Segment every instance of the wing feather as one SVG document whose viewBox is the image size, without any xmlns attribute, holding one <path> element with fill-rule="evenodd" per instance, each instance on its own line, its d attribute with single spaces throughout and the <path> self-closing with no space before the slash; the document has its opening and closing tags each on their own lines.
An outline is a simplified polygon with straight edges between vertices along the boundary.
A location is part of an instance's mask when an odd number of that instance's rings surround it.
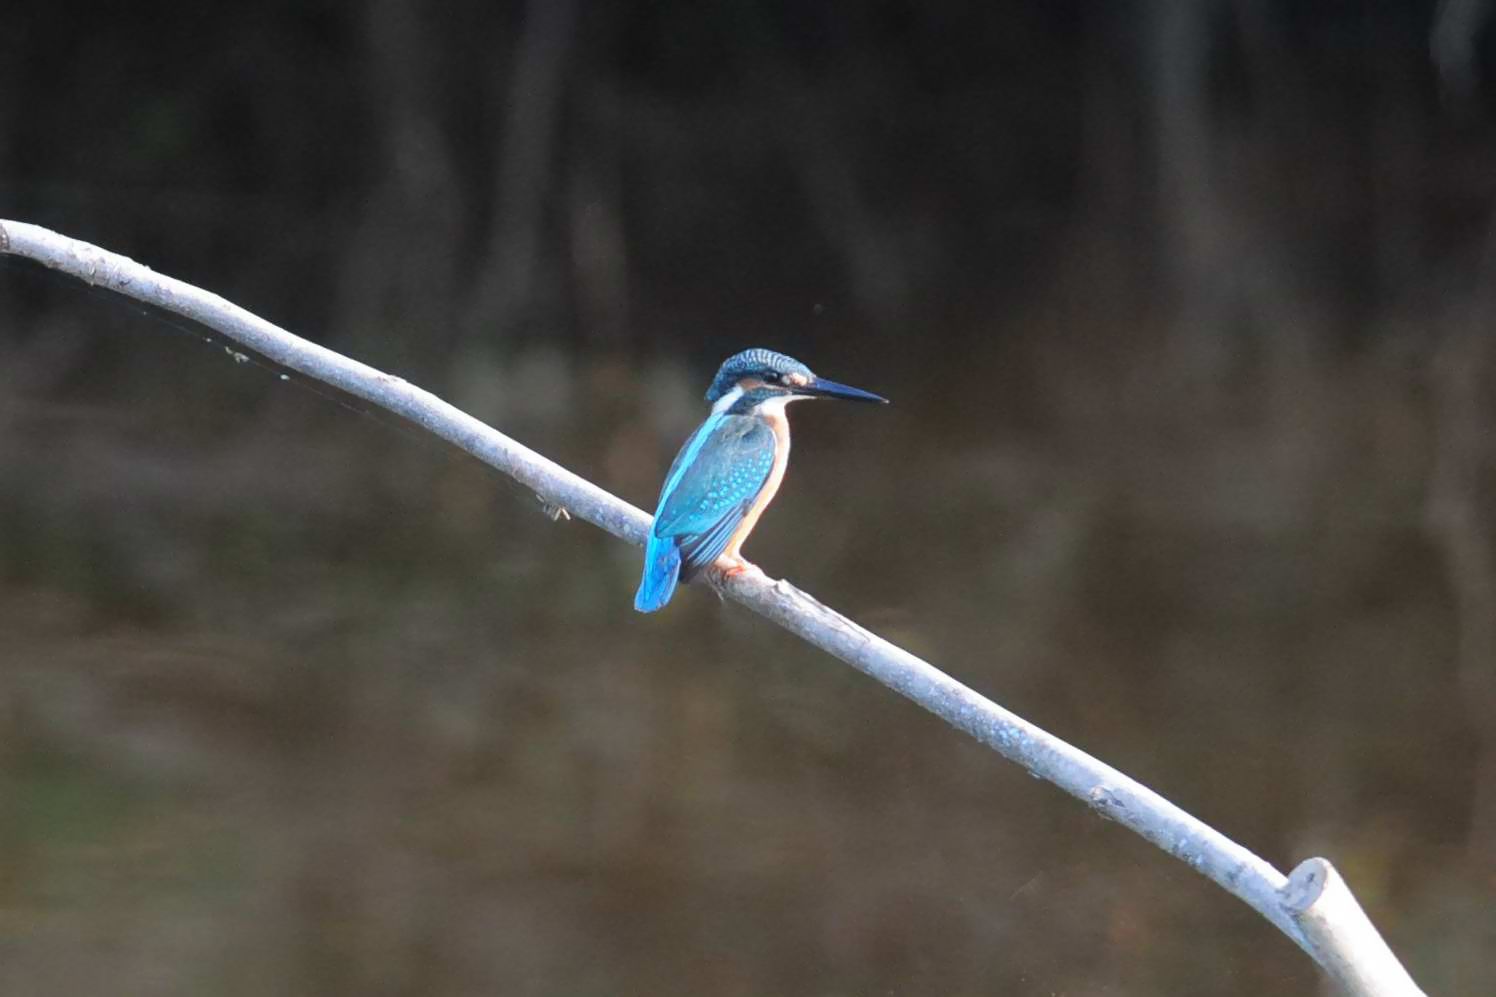
<svg viewBox="0 0 1496 997">
<path fill-rule="evenodd" d="M 652 530 L 660 538 L 674 538 L 682 556 L 681 579 L 686 580 L 719 556 L 772 473 L 774 460 L 775 434 L 765 422 L 752 416 L 727 415 L 710 427 L 704 439 L 692 438 L 667 479 Z M 694 450 L 692 458 L 681 467 L 687 449 Z"/>
</svg>

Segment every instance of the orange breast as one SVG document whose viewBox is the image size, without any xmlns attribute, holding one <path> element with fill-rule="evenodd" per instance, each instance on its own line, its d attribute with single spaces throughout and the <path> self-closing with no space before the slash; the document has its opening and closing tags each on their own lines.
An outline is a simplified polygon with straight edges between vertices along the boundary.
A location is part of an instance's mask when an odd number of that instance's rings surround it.
<svg viewBox="0 0 1496 997">
<path fill-rule="evenodd" d="M 774 497 L 781 484 L 787 465 L 790 447 L 790 441 L 788 420 L 781 408 L 779 412 L 765 415 L 765 420 L 774 432 L 776 441 L 774 462 L 767 480 L 727 544 L 723 556 L 732 559 L 740 558 L 740 548 L 755 527 L 761 514 Z"/>
</svg>

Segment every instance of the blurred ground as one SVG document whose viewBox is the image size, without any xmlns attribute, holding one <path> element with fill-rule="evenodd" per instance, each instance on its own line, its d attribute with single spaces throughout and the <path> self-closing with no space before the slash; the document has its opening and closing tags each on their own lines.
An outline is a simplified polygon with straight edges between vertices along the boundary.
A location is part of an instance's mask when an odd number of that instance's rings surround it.
<svg viewBox="0 0 1496 997">
<path fill-rule="evenodd" d="M 549 525 L 532 499 L 466 459 L 217 352 L 124 312 L 120 334 L 207 396 L 270 386 L 242 416 L 112 387 L 87 406 L 64 407 L 12 386 L 3 409 L 5 798 L 1 975 L 12 992 L 594 992 L 865 993 L 899 983 L 911 992 L 1314 992 L 1309 964 L 1237 902 L 852 673 L 700 591 L 647 621 L 629 610 L 636 554 L 581 524 Z M 1096 414 L 1088 427 L 1041 425 L 936 448 L 923 440 L 949 407 L 911 396 L 885 411 L 802 409 L 794 478 L 755 546 L 758 558 L 1009 705 L 1133 773 L 1284 867 L 1314 852 L 1339 861 L 1393 942 L 1431 987 L 1474 994 L 1490 984 L 1491 885 L 1475 863 L 1470 790 L 1483 742 L 1460 698 L 1448 586 L 1424 529 L 1419 482 L 1427 475 L 1426 416 L 1402 373 L 1368 362 L 1285 397 L 1250 390 L 1215 416 L 1140 402 Z M 529 427 L 551 452 L 644 503 L 668 455 L 624 392 L 606 420 L 584 410 Z M 586 364 L 559 376 L 582 398 L 620 374 Z"/>
</svg>

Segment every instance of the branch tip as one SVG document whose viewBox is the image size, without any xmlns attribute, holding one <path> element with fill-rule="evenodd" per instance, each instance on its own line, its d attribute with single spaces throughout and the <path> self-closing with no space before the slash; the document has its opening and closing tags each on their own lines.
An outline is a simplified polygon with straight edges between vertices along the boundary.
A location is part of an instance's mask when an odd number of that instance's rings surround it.
<svg viewBox="0 0 1496 997">
<path fill-rule="evenodd" d="M 1422 992 L 1399 962 L 1331 862 L 1317 857 L 1305 860 L 1294 869 L 1280 892 L 1280 904 L 1301 930 L 1314 957 L 1346 994 L 1356 997 L 1424 997 Z"/>
</svg>

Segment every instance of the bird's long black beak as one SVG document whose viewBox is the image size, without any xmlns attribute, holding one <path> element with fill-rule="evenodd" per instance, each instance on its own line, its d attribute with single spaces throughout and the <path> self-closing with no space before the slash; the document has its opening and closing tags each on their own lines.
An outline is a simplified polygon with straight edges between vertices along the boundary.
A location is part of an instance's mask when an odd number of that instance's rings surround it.
<svg viewBox="0 0 1496 997">
<path fill-rule="evenodd" d="M 887 399 L 867 391 L 821 378 L 817 378 L 809 384 L 795 389 L 797 393 L 813 397 L 824 397 L 855 401 L 888 404 Z"/>
</svg>

